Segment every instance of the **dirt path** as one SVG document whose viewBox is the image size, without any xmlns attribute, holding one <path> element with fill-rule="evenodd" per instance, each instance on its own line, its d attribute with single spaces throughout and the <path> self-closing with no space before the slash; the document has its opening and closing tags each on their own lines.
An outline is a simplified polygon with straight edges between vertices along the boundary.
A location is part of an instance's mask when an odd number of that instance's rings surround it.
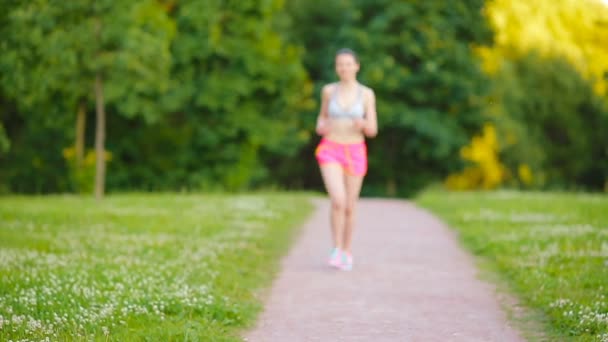
<svg viewBox="0 0 608 342">
<path fill-rule="evenodd" d="M 337 271 L 326 267 L 325 261 L 330 249 L 330 238 L 328 224 L 329 202 L 321 200 L 317 201 L 317 210 L 305 225 L 301 235 L 283 262 L 281 271 L 274 283 L 256 327 L 245 335 L 246 341 L 375 341 L 418 341 L 425 342 L 442 341 L 523 341 L 518 332 L 507 323 L 492 286 L 478 279 L 472 258 L 460 249 L 451 232 L 430 214 L 408 202 L 370 199 L 364 199 L 359 203 L 354 245 L 355 266 L 352 272 Z"/>
</svg>

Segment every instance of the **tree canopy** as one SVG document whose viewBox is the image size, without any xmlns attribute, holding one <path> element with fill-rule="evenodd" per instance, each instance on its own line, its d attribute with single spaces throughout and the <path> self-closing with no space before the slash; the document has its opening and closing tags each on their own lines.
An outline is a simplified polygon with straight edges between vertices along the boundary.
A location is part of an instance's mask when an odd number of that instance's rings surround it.
<svg viewBox="0 0 608 342">
<path fill-rule="evenodd" d="M 324 1 L 316 0 L 176 0 L 111 1 L 6 0 L 0 3 L 0 179 L 0 192 L 90 192 L 94 182 L 111 190 L 243 190 L 262 187 L 321 189 L 322 184 L 312 151 L 320 138 L 313 134 L 322 85 L 336 80 L 333 63 L 337 49 L 347 47 L 354 49 L 361 59 L 360 81 L 376 91 L 380 134 L 369 142 L 370 168 L 363 194 L 406 196 L 430 183 L 448 179 L 447 184 L 455 188 L 491 188 L 500 186 L 602 189 L 608 180 L 606 128 L 608 124 L 607 65 L 608 8 L 596 0 L 524 1 L 486 0 L 429 1 L 349 0 Z"/>
</svg>

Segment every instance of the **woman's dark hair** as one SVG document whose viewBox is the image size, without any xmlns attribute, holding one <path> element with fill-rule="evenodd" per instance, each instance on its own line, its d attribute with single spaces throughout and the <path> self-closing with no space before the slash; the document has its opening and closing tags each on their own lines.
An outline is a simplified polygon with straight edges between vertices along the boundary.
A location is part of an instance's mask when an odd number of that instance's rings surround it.
<svg viewBox="0 0 608 342">
<path fill-rule="evenodd" d="M 352 49 L 346 48 L 341 48 L 343 49 L 339 49 L 336 54 L 336 57 L 340 55 L 346 54 L 351 55 L 354 59 L 356 63 L 359 63 L 359 59 L 357 55 Z"/>
</svg>

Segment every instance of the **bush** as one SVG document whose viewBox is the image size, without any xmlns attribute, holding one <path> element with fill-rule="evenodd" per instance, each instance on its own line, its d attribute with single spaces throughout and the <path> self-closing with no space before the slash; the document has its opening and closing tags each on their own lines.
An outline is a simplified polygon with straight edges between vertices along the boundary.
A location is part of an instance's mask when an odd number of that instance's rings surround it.
<svg viewBox="0 0 608 342">
<path fill-rule="evenodd" d="M 581 76 L 569 62 L 558 57 L 548 58 L 532 53 L 505 63 L 495 79 L 495 95 L 503 108 L 493 117 L 501 136 L 501 146 L 500 157 L 512 174 L 517 174 L 521 165 L 531 165 L 534 182 L 537 186 L 552 188 L 567 188 L 602 189 L 608 173 L 608 125 L 608 111 L 602 99 L 594 93 L 592 84 Z"/>
</svg>

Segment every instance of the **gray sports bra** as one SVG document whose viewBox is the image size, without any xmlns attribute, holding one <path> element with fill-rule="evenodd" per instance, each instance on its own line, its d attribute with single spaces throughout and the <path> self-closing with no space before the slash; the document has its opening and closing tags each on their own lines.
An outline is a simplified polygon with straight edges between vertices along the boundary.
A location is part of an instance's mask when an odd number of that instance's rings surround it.
<svg viewBox="0 0 608 342">
<path fill-rule="evenodd" d="M 352 119 L 359 118 L 363 118 L 365 113 L 363 99 L 362 87 L 359 84 L 357 91 L 357 97 L 356 101 L 352 104 L 350 108 L 343 108 L 339 103 L 337 98 L 337 94 L 339 89 L 339 85 L 336 85 L 336 88 L 333 93 L 329 101 L 328 106 L 328 111 L 329 117 L 336 118 L 348 118 Z"/>
</svg>

